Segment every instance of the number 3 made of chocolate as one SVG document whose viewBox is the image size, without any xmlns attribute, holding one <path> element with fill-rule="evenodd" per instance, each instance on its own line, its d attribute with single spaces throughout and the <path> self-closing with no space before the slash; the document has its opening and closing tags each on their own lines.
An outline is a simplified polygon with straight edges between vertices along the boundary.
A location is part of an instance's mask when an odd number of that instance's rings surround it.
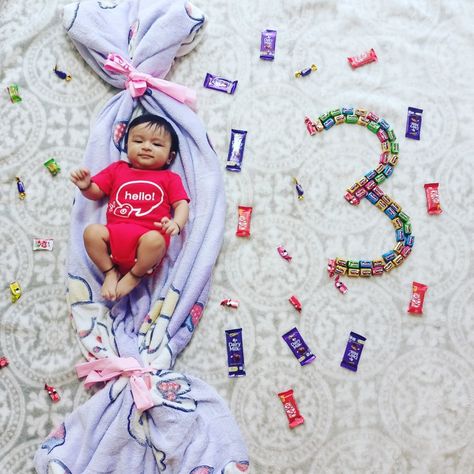
<svg viewBox="0 0 474 474">
<path fill-rule="evenodd" d="M 380 186 L 387 178 L 391 176 L 399 158 L 399 147 L 394 131 L 384 119 L 380 119 L 375 113 L 363 109 L 344 108 L 332 110 L 319 116 L 318 120 L 314 122 L 307 118 L 305 122 L 311 135 L 329 129 L 333 126 L 345 123 L 350 124 L 356 124 L 365 127 L 377 136 L 381 143 L 382 152 L 380 156 L 379 165 L 368 173 L 348 189 L 344 197 L 352 205 L 359 205 L 361 199 L 365 198 L 383 212 L 390 219 L 395 231 L 396 244 L 392 249 L 383 254 L 381 258 L 373 260 L 347 260 L 338 256 L 335 260 L 335 273 L 355 277 L 362 277 L 379 276 L 402 264 L 411 252 L 414 243 L 414 239 L 409 216 L 402 209 L 400 205 L 383 192 Z"/>
</svg>

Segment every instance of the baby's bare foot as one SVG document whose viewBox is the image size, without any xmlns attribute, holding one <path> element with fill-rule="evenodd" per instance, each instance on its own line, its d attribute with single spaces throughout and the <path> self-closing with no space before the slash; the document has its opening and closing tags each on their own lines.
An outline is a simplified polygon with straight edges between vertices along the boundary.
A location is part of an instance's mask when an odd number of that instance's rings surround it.
<svg viewBox="0 0 474 474">
<path fill-rule="evenodd" d="M 131 292 L 140 282 L 142 278 L 134 275 L 129 271 L 125 276 L 123 276 L 118 283 L 116 289 L 116 298 L 119 299 L 125 296 Z"/>
<path fill-rule="evenodd" d="M 101 294 L 104 299 L 111 301 L 115 301 L 117 297 L 116 291 L 117 289 L 117 285 L 121 276 L 119 272 L 115 267 L 105 273 L 105 278 L 101 290 Z"/>
</svg>

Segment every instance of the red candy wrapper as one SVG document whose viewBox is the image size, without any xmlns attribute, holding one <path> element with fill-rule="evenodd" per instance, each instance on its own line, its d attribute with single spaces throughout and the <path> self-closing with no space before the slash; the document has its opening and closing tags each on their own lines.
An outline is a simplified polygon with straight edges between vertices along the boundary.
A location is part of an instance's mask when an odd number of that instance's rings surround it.
<svg viewBox="0 0 474 474">
<path fill-rule="evenodd" d="M 289 302 L 294 306 L 297 311 L 301 312 L 302 308 L 302 304 L 301 303 L 296 296 L 293 295 L 289 298 Z"/>
<path fill-rule="evenodd" d="M 225 299 L 220 302 L 220 305 L 230 307 L 237 309 L 239 306 L 239 301 L 230 299 Z"/>
<path fill-rule="evenodd" d="M 335 267 L 336 267 L 334 259 L 328 259 L 328 262 L 327 269 L 329 277 L 331 278 L 334 276 L 335 272 Z"/>
<path fill-rule="evenodd" d="M 412 282 L 412 295 L 410 303 L 407 312 L 413 314 L 423 314 L 423 306 L 425 294 L 429 286 L 416 282 Z"/>
<path fill-rule="evenodd" d="M 250 229 L 251 217 L 253 208 L 245 206 L 238 206 L 238 224 L 236 234 L 236 236 L 241 237 L 250 237 Z"/>
<path fill-rule="evenodd" d="M 373 48 L 372 49 L 357 56 L 347 58 L 352 68 L 357 68 L 369 63 L 376 61 L 377 61 L 377 57 L 375 52 Z"/>
<path fill-rule="evenodd" d="M 294 428 L 299 425 L 304 423 L 304 419 L 301 415 L 296 404 L 293 394 L 295 392 L 291 389 L 287 391 L 279 393 L 278 395 L 284 407 L 288 420 L 290 428 Z"/>
<path fill-rule="evenodd" d="M 308 132 L 311 136 L 316 134 L 317 131 L 316 126 L 311 120 L 309 117 L 305 117 L 304 121 Z"/>
<path fill-rule="evenodd" d="M 336 288 L 343 294 L 347 293 L 348 289 L 348 288 L 343 282 L 339 280 L 340 276 L 338 275 L 337 275 L 334 283 Z"/>
<path fill-rule="evenodd" d="M 438 187 L 439 189 L 439 183 L 429 183 L 424 185 L 427 203 L 427 210 L 428 214 L 441 214 L 442 210 L 440 205 L 439 192 Z"/>
<path fill-rule="evenodd" d="M 9 361 L 8 361 L 7 357 L 3 356 L 1 357 L 0 358 L 0 369 L 1 369 L 8 366 L 9 365 Z"/>
<path fill-rule="evenodd" d="M 277 250 L 279 254 L 281 257 L 289 262 L 290 262 L 292 258 L 284 247 L 280 245 L 280 246 L 277 247 Z"/>
<path fill-rule="evenodd" d="M 45 383 L 44 389 L 47 391 L 49 396 L 53 402 L 58 402 L 60 399 L 60 397 L 56 390 L 53 386 L 50 386 Z"/>
</svg>

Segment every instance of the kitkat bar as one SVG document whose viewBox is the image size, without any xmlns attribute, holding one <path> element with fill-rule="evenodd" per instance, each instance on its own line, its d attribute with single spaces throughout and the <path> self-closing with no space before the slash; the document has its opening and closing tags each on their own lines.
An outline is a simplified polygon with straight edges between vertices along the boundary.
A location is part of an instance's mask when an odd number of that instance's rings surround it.
<svg viewBox="0 0 474 474">
<path fill-rule="evenodd" d="M 423 312 L 423 307 L 425 294 L 429 286 L 416 282 L 412 282 L 412 294 L 411 298 L 407 312 L 413 314 L 421 315 Z"/>
<path fill-rule="evenodd" d="M 427 210 L 428 214 L 433 214 L 435 215 L 443 213 L 440 205 L 439 190 L 439 183 L 428 183 L 424 185 L 427 204 Z"/>
<path fill-rule="evenodd" d="M 350 57 L 347 58 L 352 68 L 357 68 L 369 63 L 376 61 L 377 61 L 377 56 L 373 48 L 368 51 L 356 56 Z"/>
<path fill-rule="evenodd" d="M 301 415 L 298 409 L 296 402 L 294 398 L 294 392 L 291 388 L 290 390 L 283 392 L 277 393 L 283 405 L 286 414 L 288 419 L 289 427 L 292 429 L 299 425 L 304 423 L 304 419 Z"/>
</svg>

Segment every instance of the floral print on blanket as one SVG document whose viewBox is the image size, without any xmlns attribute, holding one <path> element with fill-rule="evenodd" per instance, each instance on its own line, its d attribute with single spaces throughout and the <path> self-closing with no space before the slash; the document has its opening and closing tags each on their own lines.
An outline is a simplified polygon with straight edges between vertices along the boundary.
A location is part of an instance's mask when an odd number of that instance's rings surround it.
<svg viewBox="0 0 474 474">
<path fill-rule="evenodd" d="M 221 472 L 223 474 L 236 474 L 242 472 L 247 472 L 249 468 L 249 462 L 244 460 L 242 461 L 236 462 L 238 461 L 232 461 L 227 464 Z"/>
<path fill-rule="evenodd" d="M 209 466 L 202 465 L 192 469 L 189 474 L 213 474 L 215 469 Z"/>
<path fill-rule="evenodd" d="M 41 446 L 42 449 L 47 449 L 49 454 L 55 448 L 64 444 L 66 435 L 66 431 L 64 423 L 63 423 L 53 430 L 48 437 Z"/>
</svg>

